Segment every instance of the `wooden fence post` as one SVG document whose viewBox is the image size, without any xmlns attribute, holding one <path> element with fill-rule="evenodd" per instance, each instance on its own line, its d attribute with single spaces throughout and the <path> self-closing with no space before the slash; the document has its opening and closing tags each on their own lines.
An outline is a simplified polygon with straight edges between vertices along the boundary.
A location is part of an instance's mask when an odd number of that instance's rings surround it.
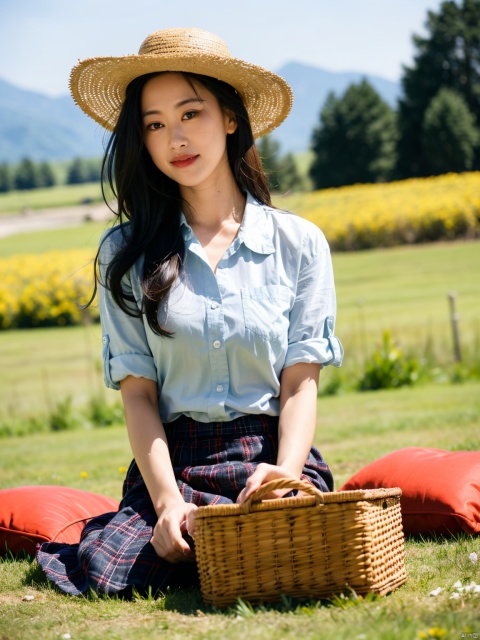
<svg viewBox="0 0 480 640">
<path fill-rule="evenodd" d="M 462 358 L 461 354 L 459 332 L 459 316 L 456 310 L 456 291 L 450 291 L 448 295 L 449 300 L 451 320 L 453 340 L 454 354 L 454 358 L 456 362 L 461 362 Z"/>
</svg>

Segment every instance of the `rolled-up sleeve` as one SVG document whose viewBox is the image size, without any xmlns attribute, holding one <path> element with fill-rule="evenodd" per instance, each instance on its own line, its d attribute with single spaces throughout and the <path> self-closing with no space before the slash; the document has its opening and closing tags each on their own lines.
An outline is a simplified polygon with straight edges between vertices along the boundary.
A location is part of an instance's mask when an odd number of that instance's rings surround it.
<svg viewBox="0 0 480 640">
<path fill-rule="evenodd" d="M 122 234 L 118 231 L 113 231 L 102 240 L 99 258 L 100 281 L 99 286 L 99 306 L 102 331 L 102 347 L 104 378 L 106 386 L 116 390 L 120 389 L 120 381 L 130 375 L 139 378 L 145 378 L 157 381 L 157 371 L 151 351 L 149 347 L 142 315 L 131 316 L 123 311 L 115 302 L 109 290 L 105 285 L 105 275 L 106 269 L 118 246 L 118 238 Z M 132 271 L 128 271 L 122 279 L 122 289 L 129 296 L 133 295 L 132 280 Z M 139 307 L 133 302 L 128 302 L 128 307 L 138 315 Z"/>
<path fill-rule="evenodd" d="M 284 366 L 288 367 L 298 363 L 318 363 L 323 366 L 332 365 L 340 367 L 343 357 L 343 348 L 339 340 L 335 335 L 336 299 L 332 265 L 329 247 L 323 235 L 319 232 L 314 238 L 310 237 L 306 240 L 307 247 L 303 256 L 303 263 L 299 272 L 295 300 L 290 313 L 290 320 L 288 344 L 288 349 Z"/>
</svg>

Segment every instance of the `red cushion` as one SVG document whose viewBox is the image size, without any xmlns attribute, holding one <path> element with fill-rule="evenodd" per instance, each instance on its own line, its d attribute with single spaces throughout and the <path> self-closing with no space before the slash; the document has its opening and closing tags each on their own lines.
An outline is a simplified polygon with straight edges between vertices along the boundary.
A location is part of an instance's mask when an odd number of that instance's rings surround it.
<svg viewBox="0 0 480 640">
<path fill-rule="evenodd" d="M 16 554 L 23 551 L 34 557 L 36 550 L 36 545 L 45 541 L 53 541 L 71 543 L 78 543 L 85 523 L 88 519 L 106 512 L 117 511 L 119 503 L 114 499 L 86 491 L 60 486 L 26 486 L 15 488 L 0 490 L 0 557 L 9 552 Z"/>
<path fill-rule="evenodd" d="M 367 465 L 349 479 L 339 490 L 351 490 L 365 488 L 398 487 L 402 488 L 401 507 L 405 534 L 456 534 L 462 531 L 471 534 L 480 533 L 480 452 L 472 451 L 451 452 L 439 449 L 411 447 L 395 451 Z"/>
</svg>

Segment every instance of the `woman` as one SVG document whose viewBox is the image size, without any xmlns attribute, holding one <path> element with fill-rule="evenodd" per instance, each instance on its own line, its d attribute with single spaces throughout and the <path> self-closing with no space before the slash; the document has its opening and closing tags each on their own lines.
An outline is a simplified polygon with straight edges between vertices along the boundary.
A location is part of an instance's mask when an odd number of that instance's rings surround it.
<svg viewBox="0 0 480 640">
<path fill-rule="evenodd" d="M 103 166 L 117 198 L 120 223 L 103 236 L 97 258 L 105 384 L 120 390 L 134 459 L 128 471 L 119 512 L 94 518 L 86 525 L 79 545 L 43 544 L 37 558 L 49 577 L 68 593 L 78 594 L 92 588 L 99 593 L 127 593 L 133 588 L 143 591 L 194 580 L 193 516 L 199 505 L 245 501 L 261 484 L 278 477 L 301 477 L 325 492 L 334 489 L 330 470 L 312 443 L 315 431 L 318 377 L 322 365 L 341 365 L 342 347 L 334 335 L 335 297 L 329 249 L 322 233 L 312 223 L 272 208 L 268 188 L 253 140 L 278 127 L 291 109 L 291 90 L 283 79 L 263 69 L 231 57 L 225 44 L 213 34 L 195 29 L 173 29 L 148 35 L 137 56 L 89 59 L 78 64 L 72 72 L 71 89 L 78 106 L 112 132 Z"/>
</svg>

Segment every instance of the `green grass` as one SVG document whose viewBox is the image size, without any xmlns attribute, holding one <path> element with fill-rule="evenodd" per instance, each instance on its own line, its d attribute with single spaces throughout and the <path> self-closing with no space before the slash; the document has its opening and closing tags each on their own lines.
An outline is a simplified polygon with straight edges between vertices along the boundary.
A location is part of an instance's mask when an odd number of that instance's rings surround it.
<svg viewBox="0 0 480 640">
<path fill-rule="evenodd" d="M 0 238 L 0 258 L 5 258 L 19 254 L 32 253 L 36 254 L 52 250 L 84 249 L 88 248 L 94 250 L 97 248 L 99 240 L 103 232 L 107 227 L 108 223 L 91 222 L 87 222 L 79 226 L 18 234 L 4 238 Z"/>
<path fill-rule="evenodd" d="M 26 209 L 35 210 L 74 206 L 80 205 L 83 201 L 98 202 L 102 202 L 101 188 L 99 182 L 76 185 L 60 185 L 49 188 L 36 189 L 20 191 L 18 190 L 0 194 L 0 215 L 5 214 L 12 214 L 19 213 Z"/>
<path fill-rule="evenodd" d="M 222 612 L 204 605 L 197 589 L 169 592 L 156 599 L 137 599 L 128 603 L 116 599 L 68 598 L 50 586 L 34 563 L 23 560 L 0 562 L 0 638 L 13 640 L 58 638 L 67 633 L 79 640 L 119 639 L 144 640 L 166 634 L 170 638 L 205 638 L 230 640 L 284 638 L 331 639 L 412 640 L 429 631 L 436 628 L 445 630 L 444 638 L 460 638 L 462 633 L 479 632 L 478 596 L 465 596 L 458 600 L 449 599 L 451 586 L 458 580 L 465 584 L 475 581 L 480 584 L 480 568 L 469 561 L 469 554 L 478 550 L 478 538 L 461 536 L 457 539 L 407 540 L 406 548 L 407 583 L 387 597 L 328 601 L 298 604 L 288 599 L 276 607 L 249 607 L 241 603 Z M 320 400 L 316 442 L 329 462 L 339 484 L 366 463 L 387 452 L 405 446 L 429 446 L 447 448 L 479 448 L 480 384 L 470 383 L 456 386 L 428 386 L 405 390 L 347 395 Z M 129 463 L 130 453 L 124 427 L 113 427 L 101 430 L 69 432 L 3 440 L 0 452 L 0 488 L 28 484 L 61 484 L 120 497 L 121 475 L 118 468 Z M 435 598 L 428 593 L 439 586 L 447 590 Z M 34 595 L 33 602 L 22 601 L 24 595 Z"/>
<path fill-rule="evenodd" d="M 31 415 L 39 412 L 44 414 L 49 412 L 60 401 L 69 396 L 73 396 L 75 407 L 83 406 L 89 398 L 98 393 L 104 393 L 108 397 L 119 397 L 114 391 L 105 389 L 101 372 L 101 333 L 99 324 L 82 327 L 56 328 L 0 332 L 0 416 Z"/>
<path fill-rule="evenodd" d="M 427 245 L 361 252 L 333 254 L 333 259 L 337 290 L 338 311 L 337 332 L 346 350 L 345 369 L 358 368 L 375 348 L 385 330 L 389 330 L 404 351 L 411 352 L 419 358 L 433 354 L 439 361 L 448 362 L 453 359 L 452 334 L 448 295 L 452 291 L 456 291 L 456 301 L 464 358 L 473 357 L 480 344 L 480 317 L 478 311 L 478 302 L 480 298 L 480 243 L 460 243 Z"/>
<path fill-rule="evenodd" d="M 118 470 L 130 464 L 131 454 L 125 427 L 121 426 L 93 430 L 83 429 L 67 432 L 28 435 L 28 438 L 17 437 L 2 439 L 1 453 L 0 489 L 13 486 L 34 485 L 61 485 L 101 493 L 120 500 L 121 485 L 124 474 Z"/>
</svg>

